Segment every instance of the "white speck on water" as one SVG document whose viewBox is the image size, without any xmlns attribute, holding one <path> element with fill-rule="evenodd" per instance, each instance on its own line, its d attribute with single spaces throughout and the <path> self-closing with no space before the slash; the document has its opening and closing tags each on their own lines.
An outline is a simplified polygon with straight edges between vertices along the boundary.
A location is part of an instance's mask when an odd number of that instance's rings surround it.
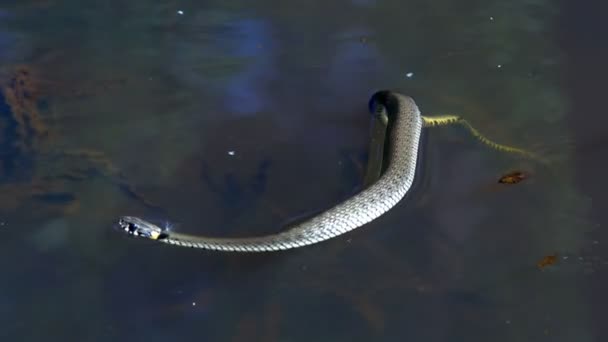
<svg viewBox="0 0 608 342">
<path fill-rule="evenodd" d="M 490 21 L 493 21 L 495 19 L 493 18 L 495 17 L 491 16 L 489 17 Z"/>
<path fill-rule="evenodd" d="M 406 75 L 407 78 L 412 78 L 414 74 L 413 72 L 408 72 Z"/>
<path fill-rule="evenodd" d="M 236 152 L 232 150 L 227 152 L 229 154 L 227 155 L 234 156 Z"/>
<path fill-rule="evenodd" d="M 499 64 L 498 63 L 497 68 L 501 68 L 502 66 L 503 65 Z"/>
<path fill-rule="evenodd" d="M 196 302 L 192 302 L 192 306 L 196 306 Z"/>
<path fill-rule="evenodd" d="M 182 15 L 185 13 L 181 10 L 178 10 L 177 13 L 178 15 Z"/>
</svg>

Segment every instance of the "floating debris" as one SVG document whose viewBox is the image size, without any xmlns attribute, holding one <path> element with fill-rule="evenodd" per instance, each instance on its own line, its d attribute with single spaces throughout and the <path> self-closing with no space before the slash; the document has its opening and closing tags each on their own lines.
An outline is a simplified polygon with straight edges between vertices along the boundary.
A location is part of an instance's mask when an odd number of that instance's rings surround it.
<svg viewBox="0 0 608 342">
<path fill-rule="evenodd" d="M 528 175 L 520 171 L 513 171 L 501 177 L 498 181 L 498 183 L 505 184 L 516 184 L 529 177 L 528 176 Z"/>
<path fill-rule="evenodd" d="M 557 254 L 555 253 L 543 257 L 537 264 L 537 267 L 541 269 L 546 267 L 549 266 L 554 265 L 557 261 Z"/>
<path fill-rule="evenodd" d="M 181 10 L 178 10 L 177 13 L 178 15 L 182 15 L 185 13 Z"/>
<path fill-rule="evenodd" d="M 229 154 L 227 155 L 234 156 L 236 152 L 232 150 L 227 152 Z"/>
<path fill-rule="evenodd" d="M 412 72 L 408 72 L 406 75 L 407 78 L 412 78 L 414 75 L 414 73 Z"/>
</svg>

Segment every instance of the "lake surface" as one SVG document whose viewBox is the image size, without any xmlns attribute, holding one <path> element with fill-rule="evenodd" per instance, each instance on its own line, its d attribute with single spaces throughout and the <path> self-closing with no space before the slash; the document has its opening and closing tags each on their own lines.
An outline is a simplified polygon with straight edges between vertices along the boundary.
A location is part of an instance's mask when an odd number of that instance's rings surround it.
<svg viewBox="0 0 608 342">
<path fill-rule="evenodd" d="M 355 0 L 334 2 L 310 1 L 124 1 L 82 2 L 71 0 L 0 1 L 0 270 L 0 341 L 603 341 L 608 338 L 607 313 L 608 256 L 605 201 L 608 116 L 604 113 L 607 23 L 602 19 L 607 5 L 541 1 L 394 1 Z M 218 236 L 242 236 L 272 233 L 347 198 L 360 189 L 365 170 L 370 127 L 367 100 L 378 89 L 391 89 L 413 96 L 424 115 L 458 114 L 492 140 L 536 152 L 545 162 L 497 151 L 480 143 L 460 126 L 424 129 L 415 184 L 404 200 L 380 219 L 337 238 L 305 248 L 270 254 L 225 254 L 169 246 L 128 237 L 112 228 L 119 215 L 135 215 L 159 222 L 169 222 L 175 231 Z M 527 176 L 518 184 L 498 184 L 499 178 L 516 170 Z"/>
</svg>

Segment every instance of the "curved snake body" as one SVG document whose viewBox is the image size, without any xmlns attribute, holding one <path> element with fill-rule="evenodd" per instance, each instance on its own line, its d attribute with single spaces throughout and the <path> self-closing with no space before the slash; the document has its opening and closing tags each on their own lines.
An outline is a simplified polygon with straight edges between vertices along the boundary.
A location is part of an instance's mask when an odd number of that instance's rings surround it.
<svg viewBox="0 0 608 342">
<path fill-rule="evenodd" d="M 481 142 L 497 150 L 518 154 L 537 159 L 536 156 L 524 150 L 495 143 L 484 137 L 466 121 L 458 116 L 448 115 L 433 117 L 422 116 L 414 100 L 407 96 L 389 91 L 379 91 L 373 95 L 369 103 L 375 123 L 376 130 L 382 138 L 371 139 L 370 148 L 370 160 L 374 161 L 368 165 L 367 176 L 364 182 L 366 187 L 360 192 L 329 209 L 300 223 L 290 226 L 283 232 L 258 237 L 238 238 L 228 238 L 196 236 L 178 233 L 165 229 L 134 216 L 124 216 L 118 219 L 118 226 L 130 235 L 154 240 L 173 245 L 212 250 L 236 252 L 259 252 L 285 250 L 313 244 L 341 235 L 372 221 L 390 210 L 405 196 L 412 186 L 416 170 L 420 137 L 422 128 L 455 124 L 460 124 Z"/>
<path fill-rule="evenodd" d="M 280 233 L 258 237 L 244 238 L 227 238 L 192 236 L 168 231 L 139 218 L 131 216 L 124 216 L 119 219 L 118 225 L 131 235 L 147 238 L 174 245 L 212 250 L 239 252 L 258 252 L 284 250 L 314 244 L 343 234 L 370 222 L 390 210 L 404 197 L 412 185 L 416 169 L 419 143 L 423 122 L 420 112 L 413 99 L 407 96 L 388 91 L 379 91 L 373 95 L 370 101 L 370 109 L 376 120 L 387 127 L 387 140 L 384 153 L 384 166 L 385 170 L 376 182 L 343 202 L 309 219 L 288 228 Z"/>
</svg>

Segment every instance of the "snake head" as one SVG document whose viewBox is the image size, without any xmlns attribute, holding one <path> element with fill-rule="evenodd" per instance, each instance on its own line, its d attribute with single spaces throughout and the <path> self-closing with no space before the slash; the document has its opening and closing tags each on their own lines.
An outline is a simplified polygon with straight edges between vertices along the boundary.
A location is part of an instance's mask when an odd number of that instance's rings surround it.
<svg viewBox="0 0 608 342">
<path fill-rule="evenodd" d="M 164 239 L 168 236 L 166 232 L 161 228 L 156 225 L 133 216 L 121 216 L 118 221 L 118 227 L 123 230 L 128 234 L 132 236 L 146 238 L 154 240 Z"/>
</svg>

